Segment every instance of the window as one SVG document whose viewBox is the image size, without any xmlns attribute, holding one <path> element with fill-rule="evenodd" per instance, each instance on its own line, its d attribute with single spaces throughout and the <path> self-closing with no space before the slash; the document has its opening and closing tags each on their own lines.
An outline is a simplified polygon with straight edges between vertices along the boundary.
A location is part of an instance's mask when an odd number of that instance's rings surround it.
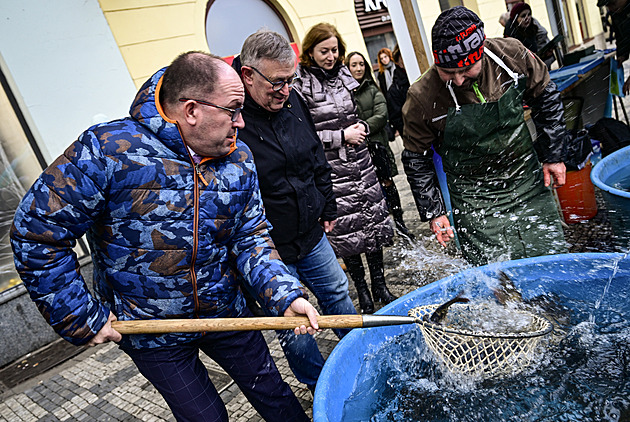
<svg viewBox="0 0 630 422">
<path fill-rule="evenodd" d="M 293 39 L 283 19 L 272 5 L 263 0 L 209 0 L 206 18 L 206 38 L 210 52 L 223 57 L 233 56 L 239 54 L 242 45 L 246 38 L 254 32 L 263 27 L 276 32 L 284 36 L 291 42 Z"/>
<path fill-rule="evenodd" d="M 365 43 L 368 50 L 369 58 L 373 69 L 375 72 L 378 68 L 378 59 L 377 55 L 379 50 L 385 47 L 393 50 L 397 42 L 395 36 L 393 32 L 386 32 L 381 34 L 367 37 L 364 38 Z"/>
<path fill-rule="evenodd" d="M 441 11 L 444 11 L 453 7 L 458 6 L 463 6 L 463 0 L 439 0 L 439 3 Z"/>
</svg>

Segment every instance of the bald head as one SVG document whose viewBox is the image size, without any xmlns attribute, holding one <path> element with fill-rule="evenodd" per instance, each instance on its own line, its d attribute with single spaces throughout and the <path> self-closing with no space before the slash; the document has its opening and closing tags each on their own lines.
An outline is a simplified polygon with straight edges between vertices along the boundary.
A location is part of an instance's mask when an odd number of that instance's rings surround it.
<svg viewBox="0 0 630 422">
<path fill-rule="evenodd" d="M 220 157 L 233 150 L 236 130 L 245 126 L 240 111 L 244 101 L 244 87 L 238 74 L 219 57 L 201 52 L 188 52 L 177 57 L 164 73 L 159 96 L 163 110 L 167 118 L 177 123 L 185 143 L 194 153 L 203 157 Z"/>
<path fill-rule="evenodd" d="M 180 98 L 206 98 L 212 96 L 215 92 L 217 80 L 221 77 L 226 75 L 225 71 L 230 71 L 235 72 L 220 57 L 208 53 L 196 51 L 191 51 L 179 55 L 171 64 L 164 73 L 160 94 L 160 102 L 164 108 L 170 108 L 177 104 Z"/>
</svg>

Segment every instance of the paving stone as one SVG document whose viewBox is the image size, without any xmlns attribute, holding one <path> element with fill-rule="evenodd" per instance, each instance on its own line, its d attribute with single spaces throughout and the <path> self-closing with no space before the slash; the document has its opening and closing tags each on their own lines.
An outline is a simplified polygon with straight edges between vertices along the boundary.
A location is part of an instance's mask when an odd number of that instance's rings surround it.
<svg viewBox="0 0 630 422">
<path fill-rule="evenodd" d="M 48 412 L 50 412 L 58 406 L 55 404 L 47 398 L 42 398 L 42 399 L 38 401 L 38 404 Z"/>
<path fill-rule="evenodd" d="M 81 411 L 74 415 L 75 420 L 81 422 L 85 422 L 89 421 L 93 418 L 84 411 Z"/>
<path fill-rule="evenodd" d="M 61 420 L 64 420 L 69 418 L 70 416 L 66 410 L 61 407 L 59 407 L 53 411 L 53 414 L 58 418 Z"/>
<path fill-rule="evenodd" d="M 52 414 L 49 414 L 39 419 L 38 420 L 37 422 L 58 422 L 59 420 L 57 417 Z"/>
</svg>

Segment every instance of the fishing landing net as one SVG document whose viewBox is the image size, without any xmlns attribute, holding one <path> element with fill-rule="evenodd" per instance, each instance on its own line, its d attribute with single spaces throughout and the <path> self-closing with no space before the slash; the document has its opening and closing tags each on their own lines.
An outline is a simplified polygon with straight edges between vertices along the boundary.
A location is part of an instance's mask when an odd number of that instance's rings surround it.
<svg viewBox="0 0 630 422">
<path fill-rule="evenodd" d="M 457 315 L 452 316 L 454 310 L 449 309 L 449 316 L 439 324 L 427 320 L 440 305 L 434 304 L 414 308 L 409 311 L 409 315 L 416 318 L 428 346 L 434 354 L 450 371 L 467 375 L 479 376 L 484 378 L 514 375 L 527 367 L 533 358 L 535 349 L 542 338 L 553 330 L 551 323 L 544 318 L 523 310 L 510 310 L 510 312 L 526 322 L 517 326 L 504 327 L 503 332 L 496 332 L 479 329 L 470 329 L 460 322 L 464 319 L 471 320 L 470 315 L 480 315 L 485 311 L 485 307 L 468 304 L 457 305 Z M 515 329 L 510 332 L 505 332 L 506 329 Z"/>
</svg>

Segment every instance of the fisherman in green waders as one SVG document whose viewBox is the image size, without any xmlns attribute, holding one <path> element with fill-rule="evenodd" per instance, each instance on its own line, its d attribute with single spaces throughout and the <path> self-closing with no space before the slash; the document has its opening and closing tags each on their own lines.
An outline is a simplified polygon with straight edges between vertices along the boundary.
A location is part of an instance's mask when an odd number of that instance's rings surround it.
<svg viewBox="0 0 630 422">
<path fill-rule="evenodd" d="M 432 31 L 432 45 L 435 64 L 410 87 L 403 111 L 404 125 L 402 162 L 422 220 L 429 221 L 438 241 L 444 246 L 454 235 L 447 215 L 432 159 L 434 149 L 442 158 L 453 210 L 453 219 L 464 256 L 471 264 L 480 265 L 495 261 L 567 252 L 559 215 L 550 187 L 556 188 L 564 185 L 566 172 L 564 164 L 566 129 L 561 98 L 543 62 L 514 38 L 485 39 L 482 22 L 476 14 L 460 5 L 440 13 Z M 527 128 L 524 115 L 524 104 L 529 105 L 537 136 L 534 142 Z"/>
</svg>

